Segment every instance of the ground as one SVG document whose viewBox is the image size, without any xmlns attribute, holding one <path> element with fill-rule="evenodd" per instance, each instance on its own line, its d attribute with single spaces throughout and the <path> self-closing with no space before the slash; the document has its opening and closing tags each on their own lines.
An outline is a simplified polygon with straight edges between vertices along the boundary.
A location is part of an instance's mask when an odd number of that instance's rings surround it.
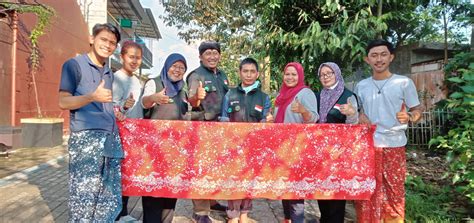
<svg viewBox="0 0 474 223">
<path fill-rule="evenodd" d="M 440 151 L 436 151 L 424 149 L 409 148 L 406 155 L 407 161 L 407 176 L 417 177 L 421 177 L 424 183 L 442 188 L 451 185 L 451 176 L 445 174 L 449 172 L 449 166 L 444 155 Z M 469 204 L 468 198 L 450 188 L 451 191 L 452 201 L 447 204 L 453 214 L 458 214 L 461 216 L 474 216 L 473 203 Z"/>
</svg>

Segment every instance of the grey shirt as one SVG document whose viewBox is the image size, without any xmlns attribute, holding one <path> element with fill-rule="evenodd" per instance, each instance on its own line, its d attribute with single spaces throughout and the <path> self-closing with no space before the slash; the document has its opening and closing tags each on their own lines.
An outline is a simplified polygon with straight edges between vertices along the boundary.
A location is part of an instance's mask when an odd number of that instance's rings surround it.
<svg viewBox="0 0 474 223">
<path fill-rule="evenodd" d="M 113 90 L 113 100 L 114 104 L 123 107 L 123 106 L 131 93 L 135 100 L 135 104 L 129 109 L 124 111 L 125 116 L 128 118 L 143 118 L 143 110 L 141 104 L 141 100 L 140 95 L 142 90 L 142 86 L 138 78 L 135 75 L 129 76 L 120 70 L 119 70 L 114 73 Z"/>
<path fill-rule="evenodd" d="M 317 112 L 317 106 L 318 108 L 316 96 L 313 91 L 308 88 L 304 88 L 296 95 L 294 100 L 298 100 L 311 114 L 311 119 L 307 122 L 305 123 L 316 123 L 319 118 L 319 116 Z M 287 106 L 285 113 L 284 119 L 284 123 L 304 123 L 302 115 L 300 113 L 296 113 L 291 111 L 291 106 L 292 102 Z M 275 107 L 274 115 L 275 117 L 278 111 L 278 107 Z"/>
</svg>

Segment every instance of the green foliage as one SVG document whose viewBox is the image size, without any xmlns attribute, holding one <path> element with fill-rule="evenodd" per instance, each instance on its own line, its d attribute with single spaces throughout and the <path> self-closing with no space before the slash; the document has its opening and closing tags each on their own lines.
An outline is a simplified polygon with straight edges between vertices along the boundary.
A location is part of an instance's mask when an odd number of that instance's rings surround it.
<svg viewBox="0 0 474 223">
<path fill-rule="evenodd" d="M 40 60 L 39 42 L 39 38 L 44 35 L 47 28 L 52 20 L 50 19 L 55 15 L 55 11 L 52 7 L 45 5 L 41 4 L 15 3 L 0 3 L 0 6 L 8 10 L 15 11 L 19 13 L 34 13 L 37 17 L 37 22 L 34 27 L 31 31 L 29 38 L 31 43 L 31 52 L 29 56 L 29 60 L 30 72 L 34 88 L 36 102 L 37 112 L 37 117 L 42 118 L 41 108 L 39 104 L 38 93 L 35 75 L 40 66 L 41 61 Z"/>
<path fill-rule="evenodd" d="M 406 222 L 443 222 L 455 222 L 460 221 L 454 215 L 449 213 L 449 204 L 453 199 L 451 196 L 451 190 L 447 187 L 441 189 L 425 183 L 420 177 L 416 177 L 408 176 L 405 183 L 406 191 L 406 217 Z"/>
<path fill-rule="evenodd" d="M 257 11 L 260 16 L 258 26 L 263 28 L 257 29 L 263 49 L 270 57 L 273 77 L 281 78 L 282 69 L 287 62 L 296 61 L 302 63 L 305 69 L 307 83 L 316 89 L 319 85 L 316 73 L 321 62 L 332 61 L 338 63 L 346 76 L 354 72 L 353 67 L 361 65 L 367 41 L 376 38 L 377 34 L 381 33 L 388 28 L 384 22 L 385 16 L 378 17 L 373 15 L 371 7 L 376 6 L 376 1 L 354 1 L 342 2 L 334 0 L 323 1 L 317 1 L 309 3 L 305 1 L 274 1 L 271 5 L 263 1 Z"/>
<path fill-rule="evenodd" d="M 4 7 L 4 8 L 17 11 L 19 13 L 34 13 L 37 17 L 37 22 L 34 27 L 31 31 L 29 38 L 31 43 L 31 52 L 29 60 L 30 60 L 32 70 L 35 71 L 39 68 L 40 63 L 39 46 L 38 48 L 39 38 L 44 35 L 47 28 L 50 25 L 51 19 L 55 14 L 55 10 L 51 7 L 46 5 L 33 5 L 29 4 L 25 5 L 9 3 L 0 3 L 0 6 Z"/>
<path fill-rule="evenodd" d="M 287 62 L 298 61 L 304 65 L 306 76 L 306 82 L 314 89 L 319 88 L 320 84 L 316 74 L 318 67 L 322 62 L 331 61 L 336 62 L 341 68 L 344 76 L 351 76 L 359 70 L 358 74 L 367 67 L 363 61 L 367 42 L 380 36 L 398 44 L 412 41 L 442 39 L 439 23 L 439 14 L 434 13 L 434 7 L 438 5 L 437 1 L 423 0 L 405 0 L 393 1 L 361 0 L 341 1 L 337 0 L 311 1 L 276 0 L 266 1 L 262 0 L 254 1 L 209 1 L 198 0 L 189 2 L 175 1 L 164 1 L 166 15 L 162 16 L 168 26 L 176 26 L 180 31 L 179 36 L 189 43 L 198 40 L 212 39 L 223 43 L 222 57 L 220 67 L 229 74 L 231 83 L 236 84 L 238 80 L 237 66 L 242 57 L 251 56 L 257 59 L 263 67 L 262 71 L 269 67 L 272 81 L 271 86 L 272 90 L 276 90 L 281 84 L 282 69 Z M 453 17 L 462 17 L 465 10 L 452 10 Z M 381 15 L 377 15 L 377 8 L 381 5 L 383 10 Z M 450 6 L 456 5 L 450 1 L 445 5 Z M 458 0 L 454 2 L 464 2 Z"/>
<path fill-rule="evenodd" d="M 253 40 L 256 38 L 255 33 L 255 23 L 256 19 L 255 6 L 248 3 L 235 1 L 231 2 L 219 1 L 210 1 L 196 0 L 198 1 L 181 2 L 171 1 L 163 3 L 167 14 L 160 17 L 165 21 L 167 26 L 175 26 L 180 30 L 178 35 L 187 42 L 190 43 L 196 40 L 214 40 L 220 42 L 222 46 L 220 68 L 226 72 L 232 85 L 237 84 L 239 79 L 238 74 L 238 66 L 242 57 L 253 56 L 258 60 L 262 60 L 256 54 L 253 45 Z"/>
<path fill-rule="evenodd" d="M 456 55 L 454 59 L 445 67 L 445 70 L 450 91 L 447 101 L 446 107 L 452 110 L 456 115 L 450 128 L 446 135 L 437 136 L 430 141 L 430 146 L 435 144 L 437 148 L 447 150 L 447 159 L 450 163 L 450 170 L 452 173 L 452 183 L 456 185 L 456 190 L 464 194 L 474 202 L 474 160 L 472 159 L 474 146 L 474 139 L 473 135 L 474 129 L 474 57 L 472 53 L 461 53 Z"/>
</svg>

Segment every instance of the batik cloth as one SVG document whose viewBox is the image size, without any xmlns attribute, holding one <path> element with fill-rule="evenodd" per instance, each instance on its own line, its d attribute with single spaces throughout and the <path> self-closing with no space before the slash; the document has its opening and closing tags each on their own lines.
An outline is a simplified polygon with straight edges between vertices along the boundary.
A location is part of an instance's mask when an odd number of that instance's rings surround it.
<svg viewBox="0 0 474 223">
<path fill-rule="evenodd" d="M 374 193 L 370 200 L 362 200 L 356 201 L 356 207 L 358 222 L 363 223 L 376 223 L 384 221 L 385 222 L 392 220 L 403 222 L 405 214 L 405 190 L 404 186 L 406 170 L 406 164 L 405 147 L 399 147 L 385 148 L 375 147 L 375 173 L 376 185 Z"/>
<path fill-rule="evenodd" d="M 83 130 L 85 131 L 72 132 L 69 141 L 69 190 L 70 194 L 69 201 L 69 222 L 114 222 L 116 216 L 120 213 L 122 206 L 121 194 L 122 194 L 120 165 L 122 159 L 119 157 L 110 157 L 104 156 L 105 151 L 105 147 L 115 147 L 110 150 L 121 150 L 121 145 L 118 133 L 113 133 L 97 130 Z"/>
</svg>

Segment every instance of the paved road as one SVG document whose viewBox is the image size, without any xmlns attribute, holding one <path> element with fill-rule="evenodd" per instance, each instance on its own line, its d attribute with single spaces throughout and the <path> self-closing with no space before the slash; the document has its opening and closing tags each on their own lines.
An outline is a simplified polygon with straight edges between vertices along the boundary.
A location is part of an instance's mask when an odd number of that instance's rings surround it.
<svg viewBox="0 0 474 223">
<path fill-rule="evenodd" d="M 68 218 L 67 207 L 67 181 L 68 177 L 67 170 L 67 159 L 63 157 L 59 157 L 46 163 L 36 166 L 15 174 L 0 179 L 0 222 L 66 222 Z M 249 215 L 251 219 L 257 222 L 281 222 L 283 217 L 282 207 L 280 201 L 276 201 L 264 199 L 259 199 L 253 201 L 253 209 Z M 191 222 L 192 208 L 192 204 L 190 200 L 178 200 L 175 217 L 173 222 L 181 223 Z M 306 201 L 305 214 L 306 222 L 318 222 L 319 212 L 316 201 Z M 134 217 L 138 219 L 142 219 L 142 211 L 141 202 L 138 197 L 131 197 L 129 204 L 129 213 Z M 215 219 L 215 222 L 225 222 L 225 213 L 219 212 L 213 212 L 211 216 Z M 353 216 L 353 207 L 349 204 L 347 216 L 347 222 L 352 222 Z"/>
</svg>

